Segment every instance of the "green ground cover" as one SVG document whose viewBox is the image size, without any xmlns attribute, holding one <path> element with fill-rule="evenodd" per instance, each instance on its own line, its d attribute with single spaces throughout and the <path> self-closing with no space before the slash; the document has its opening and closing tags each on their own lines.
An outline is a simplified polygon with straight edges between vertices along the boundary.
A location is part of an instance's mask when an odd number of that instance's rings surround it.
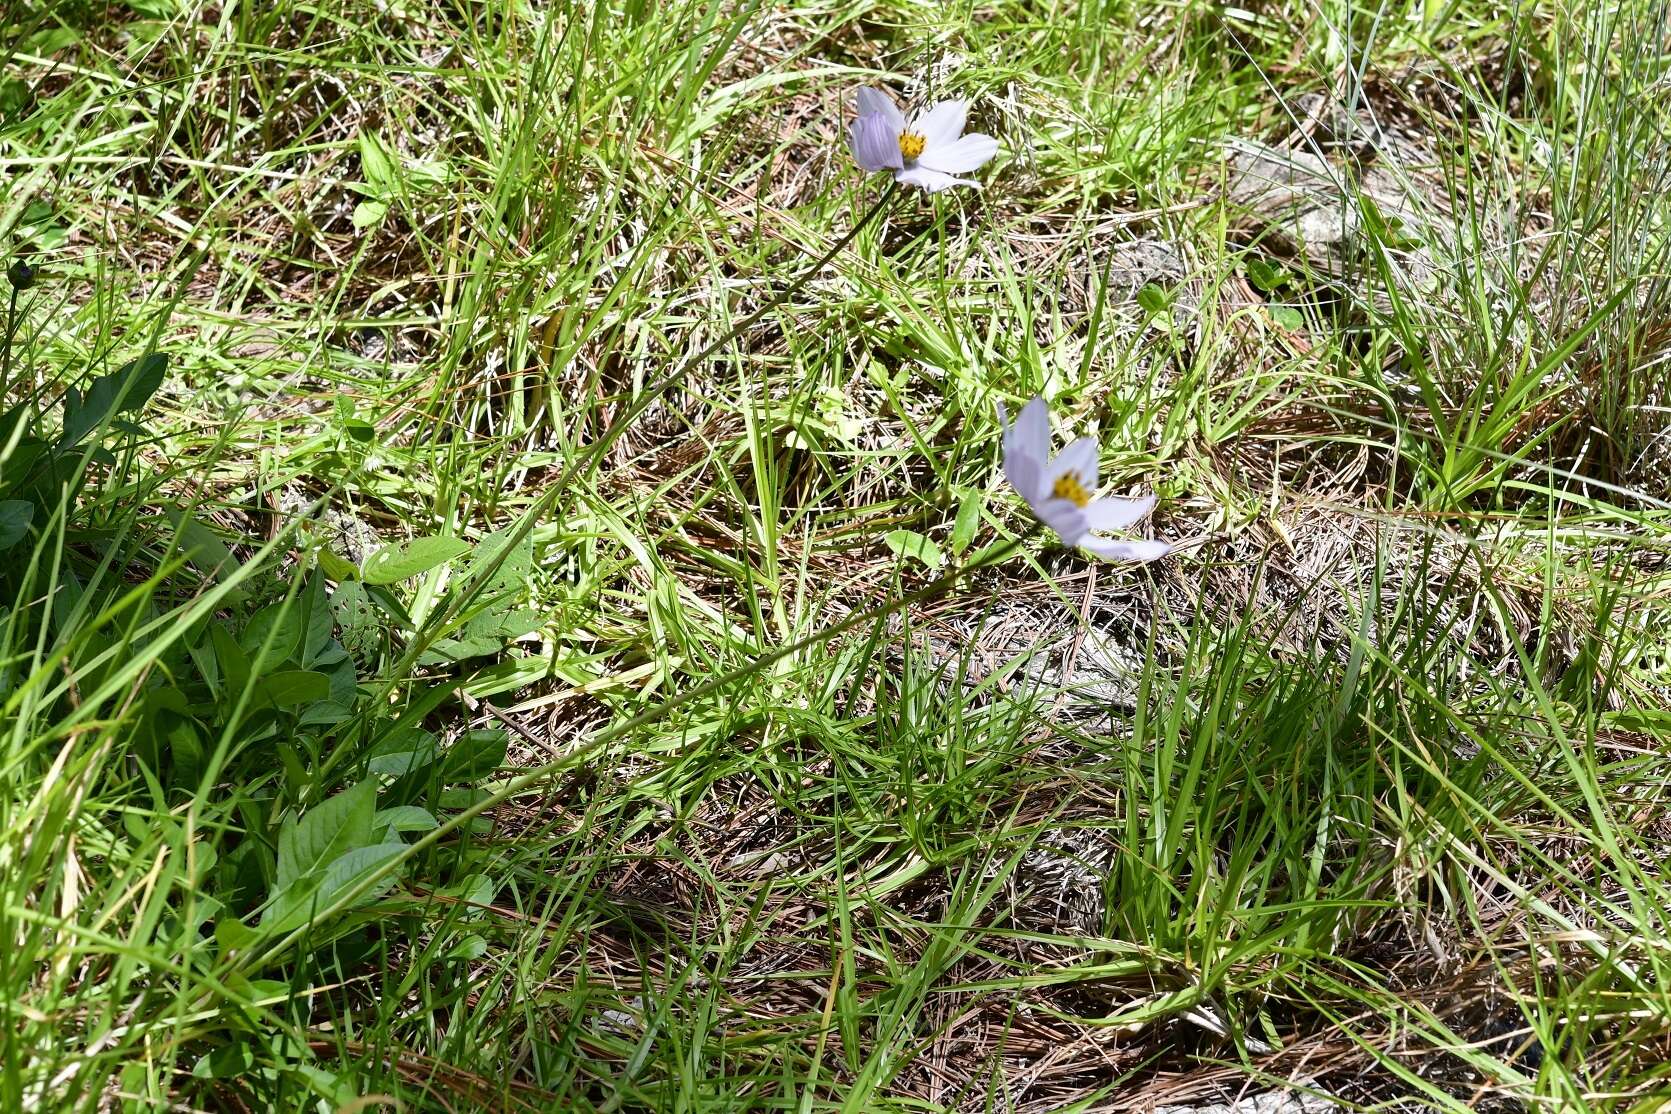
<svg viewBox="0 0 1671 1114">
<path fill-rule="evenodd" d="M 1657 1110 L 1671 1102 L 1671 811 L 1671 565 L 1671 293 L 1671 14 L 1662 0 L 1608 4 L 1083 2 L 556 3 L 383 0 L 10 0 L 0 8 L 0 246 L 11 273 L 0 414 L 0 1108 L 62 1110 L 1141 1111 L 1287 1089 L 1358 1109 Z M 1096 436 L 1105 491 L 1159 496 L 1140 533 L 1173 546 L 1154 564 L 1099 563 L 1040 529 L 1001 473 L 998 415 L 1042 395 L 1058 437 Z M 858 87 L 891 87 L 908 106 L 965 96 L 972 126 L 1001 142 L 977 189 L 902 191 L 856 167 L 845 142 Z"/>
</svg>

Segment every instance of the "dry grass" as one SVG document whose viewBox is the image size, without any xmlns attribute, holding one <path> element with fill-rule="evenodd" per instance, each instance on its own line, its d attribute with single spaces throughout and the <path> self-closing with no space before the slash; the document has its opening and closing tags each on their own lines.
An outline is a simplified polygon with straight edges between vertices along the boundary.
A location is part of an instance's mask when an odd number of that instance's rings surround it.
<svg viewBox="0 0 1671 1114">
<path fill-rule="evenodd" d="M 0 125 L 13 194 L 0 203 L 0 237 L 42 259 L 45 292 L 26 304 L 30 381 L 55 397 L 96 352 L 138 350 L 153 329 L 177 370 L 148 414 L 154 488 L 110 495 L 140 537 L 160 505 L 188 498 L 260 572 L 251 597 L 274 601 L 323 548 L 358 565 L 387 541 L 446 532 L 477 541 L 537 510 L 514 596 L 539 622 L 483 655 L 418 657 L 460 574 L 391 586 L 386 623 L 350 647 L 378 712 L 285 750 L 232 747 L 216 781 L 158 805 L 124 757 L 64 800 L 88 880 L 21 879 L 9 901 L 96 955 L 72 978 L 57 947 L 23 929 L 7 989 L 27 1023 L 1 1095 L 74 1107 L 282 1109 L 394 1096 L 414 1109 L 1139 1111 L 1295 1088 L 1362 1109 L 1656 1109 L 1671 1052 L 1665 993 L 1666 487 L 1664 149 L 1653 3 L 1606 15 L 1432 11 L 987 6 L 956 16 L 895 4 L 593 10 L 278 4 L 259 10 L 10 11 L 32 104 Z M 377 905 L 322 922 L 326 946 L 239 949 L 134 905 L 140 863 L 173 862 L 179 816 L 227 868 L 148 885 L 223 902 L 211 921 L 258 920 L 263 832 L 361 779 L 380 719 L 448 687 L 418 720 L 448 744 L 473 727 L 509 733 L 504 766 L 422 799 L 448 828 Z M 1109 489 L 1162 496 L 1147 530 L 1177 551 L 1154 567 L 1100 567 L 1035 537 L 909 609 L 888 609 L 945 570 L 898 552 L 891 531 L 915 532 L 954 565 L 1028 529 L 998 478 L 994 400 L 1050 397 L 1059 435 L 1095 432 Z M 901 199 L 818 274 L 801 274 L 875 199 L 839 142 L 851 87 L 887 76 L 911 101 L 959 93 L 1005 149 L 978 191 Z M 884 614 L 620 735 L 630 716 L 871 609 Z M 21 741 L 7 763 L 8 819 L 54 794 L 50 763 Z M 61 708 L 7 708 L 10 738 L 51 739 Z M 786 288 L 788 300 L 695 367 L 687 359 Z M 977 499 L 976 532 L 957 550 L 953 523 Z M 119 739 L 129 704 L 98 713 Z"/>
</svg>

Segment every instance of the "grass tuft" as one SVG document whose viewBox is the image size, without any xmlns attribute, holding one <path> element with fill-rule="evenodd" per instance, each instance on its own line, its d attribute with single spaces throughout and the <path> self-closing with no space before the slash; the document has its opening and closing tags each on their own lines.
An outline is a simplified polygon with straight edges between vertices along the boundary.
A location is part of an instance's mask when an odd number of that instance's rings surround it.
<svg viewBox="0 0 1671 1114">
<path fill-rule="evenodd" d="M 1671 724 L 1666 357 L 1671 309 L 1664 0 L 1601 5 L 992 3 L 955 10 L 905 3 L 530 5 L 15 1 L 0 7 L 0 250 L 32 273 L 8 279 L 0 400 L 0 1108 L 68 1110 L 988 1111 L 1204 1109 L 1273 1091 L 1267 1109 L 1660 1110 L 1671 1096 L 1666 783 Z M 1095 436 L 1104 491 L 1160 497 L 1142 531 L 1174 546 L 1154 565 L 1095 564 L 1035 526 L 1002 479 L 996 406 L 1046 397 L 1060 438 Z M 853 88 L 889 85 L 910 108 L 955 95 L 1002 148 L 976 189 L 925 195 L 860 175 L 844 145 Z"/>
</svg>

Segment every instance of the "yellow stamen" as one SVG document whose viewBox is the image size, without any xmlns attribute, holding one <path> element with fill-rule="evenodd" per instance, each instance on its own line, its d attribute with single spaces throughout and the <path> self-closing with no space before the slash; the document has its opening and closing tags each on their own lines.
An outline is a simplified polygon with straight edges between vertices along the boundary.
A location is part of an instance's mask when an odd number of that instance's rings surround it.
<svg viewBox="0 0 1671 1114">
<path fill-rule="evenodd" d="M 914 159 L 921 155 L 927 142 L 924 137 L 918 134 L 909 132 L 902 132 L 899 139 L 899 146 L 902 156 L 906 159 Z"/>
<path fill-rule="evenodd" d="M 1052 489 L 1053 497 L 1068 500 L 1083 509 L 1091 501 L 1091 494 L 1084 486 L 1076 472 L 1065 472 L 1055 480 Z"/>
</svg>

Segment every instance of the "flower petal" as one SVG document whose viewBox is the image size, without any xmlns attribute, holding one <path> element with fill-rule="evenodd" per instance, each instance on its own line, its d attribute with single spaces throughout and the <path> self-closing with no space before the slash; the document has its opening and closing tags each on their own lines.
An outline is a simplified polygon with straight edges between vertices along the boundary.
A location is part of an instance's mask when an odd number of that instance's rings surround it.
<svg viewBox="0 0 1671 1114">
<path fill-rule="evenodd" d="M 1047 404 L 1042 397 L 1035 396 L 1023 407 L 1011 432 L 1016 448 L 1043 462 L 1049 458 L 1050 431 Z"/>
<path fill-rule="evenodd" d="M 912 121 L 909 130 L 921 136 L 925 142 L 925 153 L 939 146 L 945 146 L 954 143 L 962 133 L 967 114 L 968 101 L 960 99 L 952 99 L 937 103 Z"/>
<path fill-rule="evenodd" d="M 899 146 L 899 133 L 882 114 L 872 113 L 856 117 L 849 130 L 849 145 L 856 163 L 866 171 L 899 170 L 903 167 L 903 160 Z"/>
<path fill-rule="evenodd" d="M 979 183 L 971 179 L 961 178 L 919 166 L 894 171 L 895 180 L 902 184 L 921 188 L 928 192 L 933 193 L 955 186 L 964 185 L 978 187 Z"/>
<path fill-rule="evenodd" d="M 1068 445 L 1050 463 L 1046 469 L 1044 481 L 1047 486 L 1053 484 L 1058 477 L 1066 473 L 1073 473 L 1089 495 L 1097 488 L 1099 446 L 1093 438 L 1081 437 Z"/>
<path fill-rule="evenodd" d="M 1108 531 L 1122 530 L 1141 520 L 1154 506 L 1157 499 L 1153 496 L 1138 498 L 1108 497 L 1093 500 L 1084 510 L 1089 529 Z"/>
<path fill-rule="evenodd" d="M 1079 507 L 1068 499 L 1047 498 L 1030 503 L 1039 520 L 1060 535 L 1065 545 L 1072 546 L 1099 539 L 1089 538 L 1084 516 Z"/>
<path fill-rule="evenodd" d="M 1006 448 L 1003 459 L 1003 467 L 1006 478 L 1015 489 L 1031 506 L 1038 498 L 1039 490 L 1039 478 L 1042 468 L 1040 460 L 1022 451 Z"/>
<path fill-rule="evenodd" d="M 1002 434 L 1003 470 L 1012 487 L 1031 505 L 1037 496 L 1038 479 L 1042 469 L 1042 457 L 1021 447 L 1018 429 L 1009 425 L 1007 409 L 1000 398 L 996 403 Z"/>
<path fill-rule="evenodd" d="M 861 88 L 856 92 L 857 112 L 860 116 L 879 114 L 885 117 L 893 128 L 896 136 L 903 130 L 905 122 L 903 115 L 891 97 L 881 90 L 869 88 Z"/>
<path fill-rule="evenodd" d="M 1155 560 L 1166 555 L 1172 549 L 1167 543 L 1155 540 L 1121 541 L 1086 536 L 1078 541 L 1079 547 L 1099 557 L 1109 560 L 1143 563 Z"/>
<path fill-rule="evenodd" d="M 975 170 L 993 158 L 999 149 L 998 141 L 992 137 L 978 133 L 973 133 L 951 143 L 939 146 L 927 145 L 917 160 L 919 165 L 948 173 L 961 173 Z"/>
</svg>

